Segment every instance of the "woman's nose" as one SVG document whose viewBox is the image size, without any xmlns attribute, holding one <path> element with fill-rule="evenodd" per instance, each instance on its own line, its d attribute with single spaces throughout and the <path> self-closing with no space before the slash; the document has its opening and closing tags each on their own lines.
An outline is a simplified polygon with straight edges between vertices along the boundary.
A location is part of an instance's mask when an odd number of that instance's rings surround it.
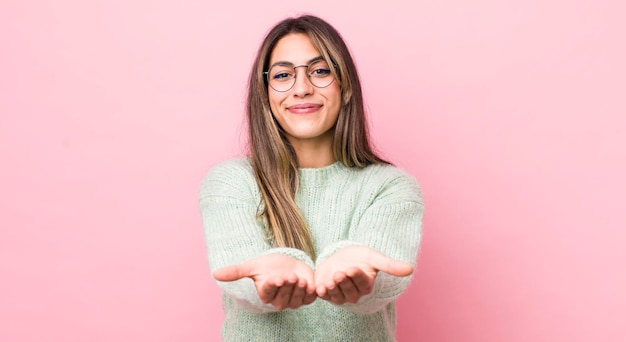
<svg viewBox="0 0 626 342">
<path fill-rule="evenodd" d="M 314 87 L 310 80 L 307 76 L 307 68 L 302 68 L 298 67 L 296 70 L 296 74 L 294 88 L 294 95 L 301 97 L 308 95 L 312 93 Z"/>
</svg>

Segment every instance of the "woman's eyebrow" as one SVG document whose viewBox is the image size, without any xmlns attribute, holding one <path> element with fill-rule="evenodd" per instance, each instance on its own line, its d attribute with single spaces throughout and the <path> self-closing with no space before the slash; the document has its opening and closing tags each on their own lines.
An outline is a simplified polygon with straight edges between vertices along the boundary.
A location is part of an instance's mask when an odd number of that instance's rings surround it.
<svg viewBox="0 0 626 342">
<path fill-rule="evenodd" d="M 278 61 L 274 63 L 267 69 L 271 69 L 274 66 L 278 65 L 285 66 L 293 66 L 295 65 L 291 62 L 285 61 Z M 309 65 L 312 63 L 319 61 L 324 60 L 323 56 L 317 56 L 308 61 L 305 65 Z"/>
</svg>

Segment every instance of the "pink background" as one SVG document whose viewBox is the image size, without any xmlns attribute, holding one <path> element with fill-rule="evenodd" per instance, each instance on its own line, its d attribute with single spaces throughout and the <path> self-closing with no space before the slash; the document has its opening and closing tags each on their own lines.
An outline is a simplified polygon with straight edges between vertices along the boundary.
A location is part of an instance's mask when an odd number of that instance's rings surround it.
<svg viewBox="0 0 626 342">
<path fill-rule="evenodd" d="M 326 18 L 342 32 L 355 56 L 363 80 L 374 140 L 383 154 L 413 174 L 422 184 L 427 206 L 423 247 L 413 284 L 399 302 L 399 341 L 624 341 L 626 309 L 626 128 L 625 7 L 622 1 L 546 1 L 458 0 L 397 2 L 317 1 L 302 6 L 280 1 L 225 2 L 144 0 L 46 1 L 1 0 L 0 13 L 0 341 L 218 341 L 222 316 L 218 287 L 210 279 L 197 203 L 198 184 L 210 165 L 242 153 L 245 134 L 242 129 L 245 85 L 252 58 L 266 30 L 283 17 L 308 11 Z"/>
</svg>

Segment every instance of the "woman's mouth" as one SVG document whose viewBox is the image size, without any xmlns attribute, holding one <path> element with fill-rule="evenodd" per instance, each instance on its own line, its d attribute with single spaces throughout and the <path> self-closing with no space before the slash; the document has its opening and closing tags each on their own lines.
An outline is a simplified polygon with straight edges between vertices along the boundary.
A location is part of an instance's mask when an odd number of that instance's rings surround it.
<svg viewBox="0 0 626 342">
<path fill-rule="evenodd" d="M 306 104 L 300 104 L 294 105 L 287 107 L 287 110 L 292 113 L 297 114 L 309 114 L 318 111 L 322 106 L 318 104 L 304 103 Z"/>
</svg>

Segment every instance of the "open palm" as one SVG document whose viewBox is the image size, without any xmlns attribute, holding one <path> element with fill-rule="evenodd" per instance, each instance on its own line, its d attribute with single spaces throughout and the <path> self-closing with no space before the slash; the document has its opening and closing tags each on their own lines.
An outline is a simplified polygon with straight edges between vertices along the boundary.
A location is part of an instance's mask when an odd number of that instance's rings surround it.
<svg viewBox="0 0 626 342">
<path fill-rule="evenodd" d="M 397 260 L 388 258 L 379 252 L 366 246 L 349 246 L 341 249 L 322 262 L 317 268 L 315 274 L 316 293 L 321 298 L 337 305 L 347 303 L 356 303 L 362 297 L 372 292 L 375 279 L 379 271 L 400 277 L 409 275 L 413 272 L 413 268 L 410 264 Z"/>
<path fill-rule="evenodd" d="M 303 305 L 308 305 L 316 299 L 313 270 L 303 262 L 288 256 L 280 254 L 268 254 L 257 257 L 241 264 L 229 266 L 217 270 L 212 274 L 216 280 L 225 282 L 238 280 L 247 277 L 253 280 L 260 299 L 263 303 L 271 303 L 278 311 L 288 308 L 295 309 Z"/>
</svg>

